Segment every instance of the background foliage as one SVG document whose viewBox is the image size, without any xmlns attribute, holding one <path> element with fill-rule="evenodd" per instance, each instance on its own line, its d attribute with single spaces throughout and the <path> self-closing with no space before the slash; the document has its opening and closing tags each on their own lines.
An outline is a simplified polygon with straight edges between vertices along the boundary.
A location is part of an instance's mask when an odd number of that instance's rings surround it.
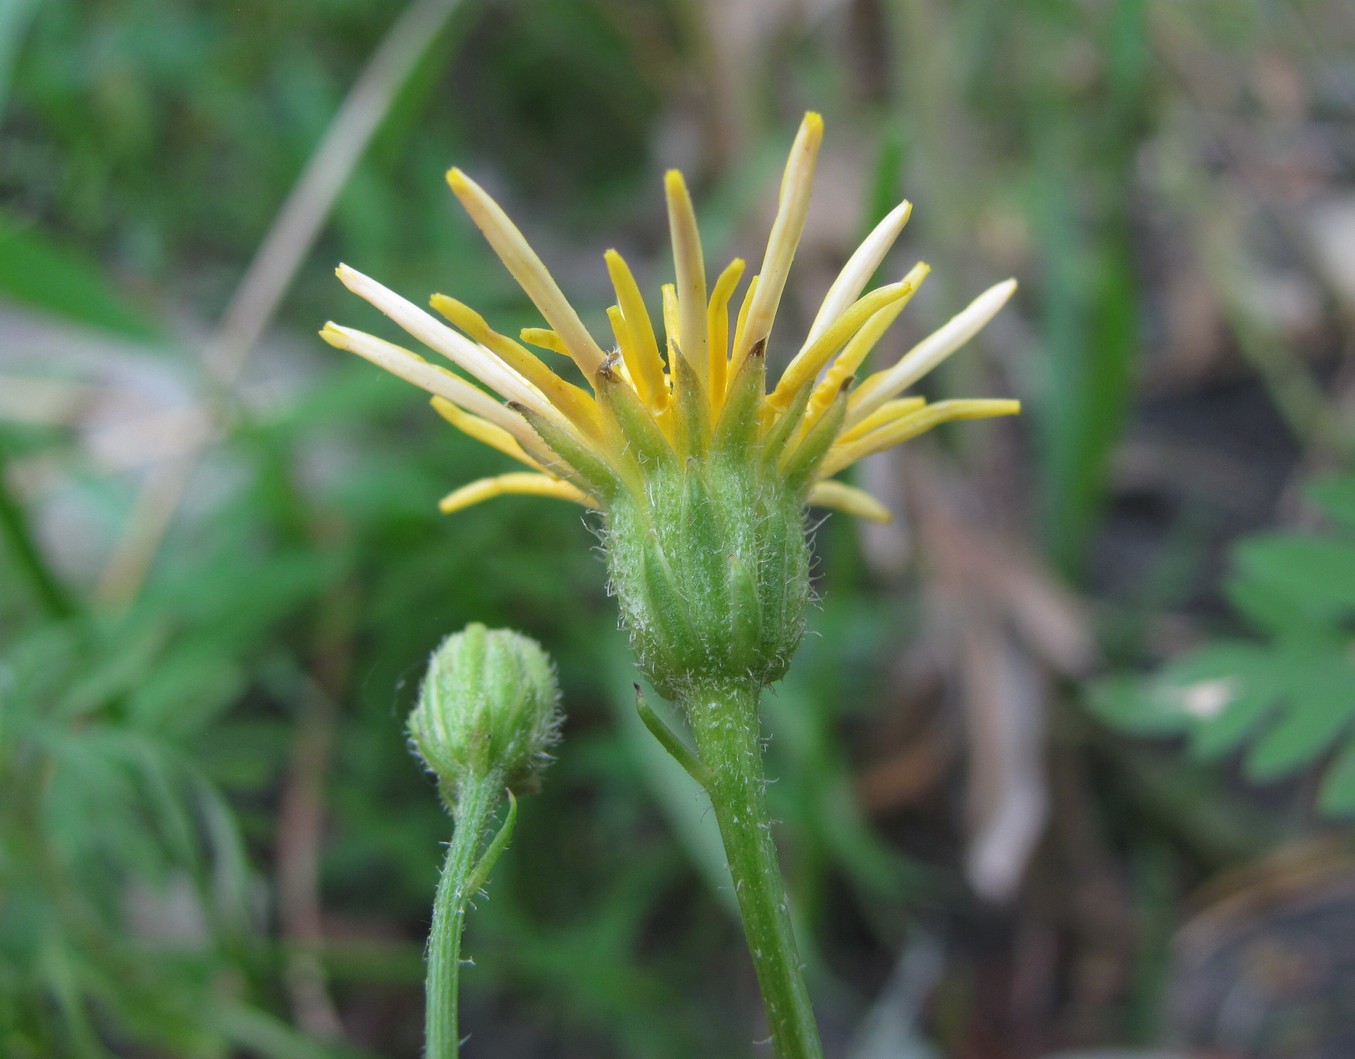
<svg viewBox="0 0 1355 1059">
<path fill-rule="evenodd" d="M 765 3 L 465 0 L 393 77 L 372 138 L 284 276 L 279 311 L 237 297 L 239 280 L 395 16 L 360 0 L 188 4 L 162 0 L 0 2 L 0 1052 L 8 1056 L 412 1056 L 419 1053 L 423 938 L 447 821 L 401 734 L 426 656 L 441 636 L 475 619 L 539 637 L 559 660 L 570 724 L 544 794 L 523 803 L 516 841 L 469 929 L 468 1055 L 731 1056 L 762 1033 L 717 846 L 697 795 L 633 718 L 632 669 L 585 525 L 564 505 L 512 498 L 441 520 L 434 500 L 500 461 L 442 426 L 412 390 L 308 337 L 325 318 L 382 328 L 330 275 L 342 258 L 412 297 L 443 288 L 506 327 L 535 322 L 445 188 L 442 172 L 459 163 L 501 195 L 593 324 L 604 326 L 606 246 L 623 249 L 652 288 L 667 275 L 658 174 L 678 164 L 692 177 L 713 260 L 761 247 L 779 163 L 801 110 L 824 112 L 829 141 L 787 311 L 803 325 L 852 242 L 904 194 L 918 205 L 900 256 L 937 266 L 896 349 L 1008 273 L 1023 281 L 1017 301 L 932 389 L 1025 398 L 1028 415 L 919 443 L 863 472 L 900 516 L 890 531 L 830 520 L 818 532 L 820 607 L 792 675 L 767 704 L 775 812 L 832 1055 L 1036 1057 L 1073 1046 L 1180 1044 L 1227 1056 L 1349 1056 L 1353 854 L 1341 818 L 1355 806 L 1351 641 L 1355 586 L 1351 467 L 1355 23 L 1333 0 L 1179 5 L 1168 0 Z M 230 350 L 231 311 L 267 329 Z"/>
</svg>

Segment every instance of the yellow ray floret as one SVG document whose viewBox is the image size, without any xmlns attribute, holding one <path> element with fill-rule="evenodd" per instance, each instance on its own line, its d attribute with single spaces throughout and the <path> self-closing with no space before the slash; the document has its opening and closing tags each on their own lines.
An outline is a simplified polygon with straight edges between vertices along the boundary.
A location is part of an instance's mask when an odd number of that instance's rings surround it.
<svg viewBox="0 0 1355 1059">
<path fill-rule="evenodd" d="M 751 306 L 755 299 L 760 285 L 760 278 L 759 274 L 754 274 L 751 278 L 740 307 L 736 322 L 728 372 L 730 378 L 734 375 L 738 366 L 742 365 L 743 355 L 739 355 L 736 360 L 736 353 L 741 350 L 751 349 L 752 344 L 744 341 L 748 317 Z"/>
<path fill-rule="evenodd" d="M 941 328 L 916 346 L 893 366 L 867 378 L 853 395 L 847 420 L 849 425 L 854 424 L 935 368 L 976 334 L 996 315 L 1016 289 L 1016 281 L 1009 279 L 987 290 Z"/>
<path fill-rule="evenodd" d="M 594 501 L 572 484 L 540 474 L 521 472 L 513 472 L 478 480 L 461 487 L 444 497 L 439 503 L 439 509 L 446 515 L 498 496 L 512 494 L 552 497 L 581 504 L 587 507 L 596 507 Z"/>
<path fill-rule="evenodd" d="M 920 262 L 904 276 L 902 284 L 909 293 L 905 296 L 891 301 L 878 310 L 858 331 L 834 360 L 815 389 L 810 402 L 811 412 L 826 407 L 840 389 L 845 380 L 856 372 L 904 308 L 930 272 L 930 266 Z"/>
<path fill-rule="evenodd" d="M 621 341 L 623 357 L 636 384 L 638 394 L 643 402 L 657 412 L 667 405 L 668 397 L 664 376 L 664 366 L 651 320 L 642 295 L 627 264 L 616 250 L 607 250 L 605 260 L 623 318 L 624 337 Z"/>
<path fill-rule="evenodd" d="M 488 395 L 445 368 L 431 364 L 410 351 L 379 338 L 329 322 L 320 332 L 321 337 L 332 346 L 354 353 L 431 394 L 439 396 L 500 426 L 521 442 L 532 437 L 532 432 L 525 421 Z"/>
<path fill-rule="evenodd" d="M 919 396 L 892 400 L 884 404 L 854 426 L 842 432 L 836 441 L 840 445 L 852 441 L 873 431 L 917 412 L 926 406 L 926 399 Z"/>
<path fill-rule="evenodd" d="M 718 412 L 722 404 L 726 388 L 729 351 L 729 302 L 745 269 L 745 261 L 735 258 L 726 268 L 717 279 L 707 311 L 707 325 L 709 348 L 709 394 L 713 412 Z"/>
<path fill-rule="evenodd" d="M 536 471 L 544 473 L 544 469 L 539 462 L 528 455 L 512 434 L 495 424 L 464 411 L 451 402 L 439 396 L 432 396 L 431 401 L 432 408 L 444 419 L 470 437 L 511 457 Z"/>
<path fill-rule="evenodd" d="M 753 345 L 768 337 L 805 224 L 817 157 L 822 140 L 823 124 L 820 115 L 812 112 L 806 115 L 792 148 L 783 177 L 777 212 L 759 275 L 761 280 L 749 310 L 747 321 L 731 359 L 731 370 L 736 370 Z"/>
<path fill-rule="evenodd" d="M 341 263 L 335 273 L 346 286 L 396 322 L 410 334 L 506 398 L 534 409 L 544 415 L 555 417 L 561 416 L 534 384 L 480 345 L 437 320 L 425 311 L 374 280 Z"/>
<path fill-rule="evenodd" d="M 853 254 L 827 293 L 805 340 L 806 347 L 813 343 L 847 307 L 853 303 L 882 262 L 913 212 L 911 203 L 905 200 L 887 214 Z"/>
<path fill-rule="evenodd" d="M 769 403 L 779 411 L 785 410 L 801 390 L 813 380 L 827 363 L 843 346 L 873 315 L 897 302 L 909 300 L 916 289 L 903 281 L 877 289 L 858 300 L 827 327 L 816 341 L 801 351 L 786 369 L 774 392 L 769 396 Z"/>
<path fill-rule="evenodd" d="M 568 357 L 569 352 L 559 334 L 550 328 L 532 327 L 525 327 L 520 329 L 519 336 L 520 341 L 563 356 Z"/>
<path fill-rule="evenodd" d="M 703 386 L 707 385 L 709 370 L 707 350 L 707 292 L 701 243 L 694 210 L 684 179 L 678 170 L 669 170 L 665 178 L 665 184 L 676 277 L 677 305 L 682 346 L 682 354 Z"/>
<path fill-rule="evenodd" d="M 849 441 L 838 441 L 830 450 L 819 472 L 821 477 L 829 477 L 866 456 L 894 446 L 919 435 L 945 422 L 963 419 L 975 419 L 1014 415 L 1020 412 L 1020 402 L 1013 400 L 952 400 L 924 406 L 911 414 L 900 417 L 887 424 Z"/>
<path fill-rule="evenodd" d="M 507 336 L 494 331 L 480 315 L 464 303 L 442 294 L 434 294 L 430 302 L 434 308 L 478 343 L 493 353 L 540 391 L 574 426 L 596 438 L 601 436 L 598 410 L 592 397 L 554 372 L 530 351 Z"/>
<path fill-rule="evenodd" d="M 520 232 L 494 200 L 459 169 L 454 168 L 447 173 L 448 183 L 466 210 L 505 265 L 557 333 L 587 378 L 591 380 L 605 355 L 593 339 L 543 264 Z"/>
<path fill-rule="evenodd" d="M 892 521 L 892 514 L 882 503 L 865 491 L 836 480 L 818 481 L 812 486 L 807 496 L 807 504 L 838 510 L 851 515 L 883 523 Z"/>
</svg>

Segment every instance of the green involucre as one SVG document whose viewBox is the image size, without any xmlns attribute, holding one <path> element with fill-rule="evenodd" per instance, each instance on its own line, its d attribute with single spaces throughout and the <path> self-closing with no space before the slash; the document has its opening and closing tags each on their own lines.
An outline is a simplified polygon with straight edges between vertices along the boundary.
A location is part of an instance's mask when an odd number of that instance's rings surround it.
<svg viewBox="0 0 1355 1059">
<path fill-rule="evenodd" d="M 782 677 L 802 636 L 809 593 L 809 551 L 801 497 L 751 460 L 687 460 L 683 467 L 653 467 L 646 477 L 643 497 L 619 490 L 608 510 L 604 542 L 621 616 L 646 676 L 664 696 L 679 702 L 694 688 L 765 685 Z"/>
</svg>

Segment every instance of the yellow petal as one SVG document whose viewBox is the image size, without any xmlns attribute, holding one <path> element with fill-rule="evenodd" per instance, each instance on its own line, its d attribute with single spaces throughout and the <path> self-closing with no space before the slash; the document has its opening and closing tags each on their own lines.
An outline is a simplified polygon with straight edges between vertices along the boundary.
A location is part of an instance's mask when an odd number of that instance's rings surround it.
<svg viewBox="0 0 1355 1059">
<path fill-rule="evenodd" d="M 594 437 L 601 437 L 600 420 L 596 404 L 591 395 L 571 384 L 553 371 L 535 355 L 517 342 L 491 328 L 481 315 L 460 301 L 442 294 L 432 296 L 433 307 L 473 339 L 489 350 L 534 386 L 581 431 Z"/>
<path fill-rule="evenodd" d="M 545 471 L 542 465 L 526 453 L 516 439 L 507 431 L 493 423 L 465 411 L 446 399 L 435 395 L 431 401 L 432 407 L 445 420 L 472 438 L 507 455 L 539 472 Z"/>
<path fill-rule="evenodd" d="M 975 400 L 944 401 L 926 406 L 889 424 L 846 442 L 839 441 L 830 451 L 819 472 L 822 477 L 827 478 L 867 455 L 889 448 L 919 435 L 944 422 L 961 419 L 977 419 L 1019 414 L 1021 402 L 1014 400 Z"/>
<path fill-rule="evenodd" d="M 831 508 L 855 516 L 883 523 L 892 521 L 892 513 L 882 503 L 865 491 L 837 480 L 824 480 L 816 483 L 807 494 L 807 504 Z"/>
<path fill-rule="evenodd" d="M 704 264 L 698 227 L 690 196 L 681 173 L 670 169 L 665 178 L 665 191 L 669 218 L 678 296 L 679 330 L 682 337 L 681 352 L 704 387 L 708 380 L 707 334 L 707 297 Z"/>
<path fill-rule="evenodd" d="M 541 392 L 518 372 L 501 361 L 487 350 L 468 339 L 404 298 L 356 270 L 341 264 L 335 273 L 348 289 L 384 313 L 411 335 L 448 359 L 510 401 L 516 402 L 548 415 L 558 415 Z"/>
<path fill-rule="evenodd" d="M 744 260 L 736 258 L 726 268 L 717 279 L 708 309 L 707 324 L 709 343 L 709 386 L 712 409 L 716 413 L 722 407 L 727 384 L 728 358 L 729 302 L 745 268 Z"/>
<path fill-rule="evenodd" d="M 447 173 L 447 181 L 469 215 L 508 269 L 550 325 L 560 336 L 571 356 L 591 382 L 605 355 L 590 334 L 544 265 L 520 232 L 494 200 L 461 170 L 454 168 Z"/>
<path fill-rule="evenodd" d="M 888 213 L 852 255 L 828 291 L 805 340 L 805 347 L 811 345 L 858 296 L 878 268 L 909 219 L 912 209 L 911 203 L 905 200 Z"/>
<path fill-rule="evenodd" d="M 847 425 L 854 425 L 885 402 L 931 371 L 982 329 L 1005 304 L 1016 288 L 1016 280 L 1010 279 L 994 286 L 980 295 L 960 313 L 912 349 L 892 366 L 867 378 L 853 395 Z"/>
<path fill-rule="evenodd" d="M 520 329 L 519 336 L 520 341 L 568 357 L 569 352 L 560 336 L 553 329 L 536 327 L 525 327 Z"/>
<path fill-rule="evenodd" d="M 521 417 L 446 368 L 432 364 L 410 351 L 379 338 L 329 322 L 319 334 L 330 345 L 356 354 L 433 395 L 439 396 L 503 428 L 521 442 L 529 444 L 535 433 Z"/>
<path fill-rule="evenodd" d="M 926 400 L 923 396 L 897 399 L 887 402 L 853 427 L 843 432 L 837 440 L 839 444 L 849 442 L 895 421 L 914 414 L 926 406 Z"/>
<path fill-rule="evenodd" d="M 542 496 L 572 501 L 588 507 L 596 507 L 595 502 L 578 488 L 567 482 L 538 474 L 522 472 L 513 472 L 478 480 L 451 492 L 438 503 L 443 514 L 450 514 L 494 497 L 511 494 Z"/>
<path fill-rule="evenodd" d="M 760 282 L 760 276 L 755 273 L 750 280 L 749 285 L 744 295 L 737 318 L 727 377 L 732 378 L 736 377 L 738 373 L 736 369 L 735 354 L 740 350 L 745 349 L 744 337 L 749 312 L 752 304 L 755 299 Z M 745 354 L 738 359 L 738 364 L 742 364 Z M 752 349 L 752 343 L 748 343 L 746 349 Z"/>
<path fill-rule="evenodd" d="M 731 361 L 731 370 L 736 371 L 753 344 L 769 335 L 792 261 L 804 228 L 817 156 L 822 140 L 823 124 L 820 115 L 813 112 L 806 114 L 791 150 L 783 177 L 777 215 L 773 224 L 760 273 L 762 279 Z"/>
<path fill-rule="evenodd" d="M 787 408 L 804 387 L 810 384 L 824 366 L 863 325 L 878 311 L 897 302 L 910 299 L 915 289 L 903 281 L 877 289 L 856 302 L 833 322 L 814 343 L 802 350 L 789 364 L 768 402 L 779 411 Z"/>
<path fill-rule="evenodd" d="M 627 264 L 616 250 L 607 250 L 605 259 L 623 317 L 625 333 L 629 341 L 621 343 L 623 355 L 642 401 L 655 411 L 662 410 L 668 403 L 667 387 L 664 378 L 663 361 L 659 352 L 656 336 L 642 295 Z"/>
<path fill-rule="evenodd" d="M 680 348 L 682 340 L 681 325 L 676 288 L 675 284 L 670 283 L 661 285 L 662 303 L 662 311 L 667 348 L 667 353 L 670 375 L 676 378 L 673 362 L 673 358 L 676 354 L 675 347 Z"/>
<path fill-rule="evenodd" d="M 876 312 L 852 338 L 826 371 L 811 400 L 811 410 L 830 403 L 847 377 L 855 373 L 911 299 L 911 296 L 891 302 Z M 902 281 L 913 293 L 917 290 L 930 272 L 930 266 L 920 262 L 912 268 Z"/>
</svg>

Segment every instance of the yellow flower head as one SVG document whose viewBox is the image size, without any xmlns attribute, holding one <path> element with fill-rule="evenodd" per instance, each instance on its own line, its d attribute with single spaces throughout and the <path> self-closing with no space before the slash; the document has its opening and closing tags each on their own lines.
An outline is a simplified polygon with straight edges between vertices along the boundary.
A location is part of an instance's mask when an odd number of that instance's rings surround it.
<svg viewBox="0 0 1355 1059">
<path fill-rule="evenodd" d="M 446 177 L 454 193 L 549 326 L 523 330 L 518 340 L 497 332 L 471 308 L 443 294 L 433 295 L 430 305 L 450 326 L 345 264 L 336 271 L 344 284 L 481 385 L 378 337 L 328 322 L 320 334 L 332 345 L 352 351 L 431 393 L 436 410 L 465 433 L 504 452 L 530 469 L 465 484 L 441 501 L 446 513 L 507 492 L 552 496 L 611 511 L 618 495 L 641 500 L 656 469 L 724 459 L 757 463 L 761 474 L 798 500 L 885 521 L 889 512 L 871 496 L 832 477 L 851 464 L 949 420 L 1016 414 L 1020 403 L 1010 400 L 955 400 L 933 403 L 900 394 L 966 342 L 994 316 L 1016 288 L 1013 279 L 997 284 L 889 367 L 852 386 L 864 361 L 930 271 L 920 262 L 897 281 L 861 294 L 910 216 L 911 205 L 904 201 L 882 220 L 851 257 L 829 290 L 801 347 L 769 392 L 764 353 L 806 217 L 823 124 L 817 113 L 805 116 L 787 161 L 776 215 L 760 272 L 751 278 L 731 328 L 731 302 L 746 265 L 737 258 L 709 285 L 693 206 L 681 173 L 671 170 L 664 179 L 676 278 L 662 290 L 663 350 L 630 268 L 614 249 L 604 255 L 617 300 L 608 311 L 616 348 L 609 354 L 592 336 L 525 238 L 488 194 L 457 168 Z M 563 354 L 576 364 L 588 388 L 561 377 L 523 342 Z"/>
</svg>

